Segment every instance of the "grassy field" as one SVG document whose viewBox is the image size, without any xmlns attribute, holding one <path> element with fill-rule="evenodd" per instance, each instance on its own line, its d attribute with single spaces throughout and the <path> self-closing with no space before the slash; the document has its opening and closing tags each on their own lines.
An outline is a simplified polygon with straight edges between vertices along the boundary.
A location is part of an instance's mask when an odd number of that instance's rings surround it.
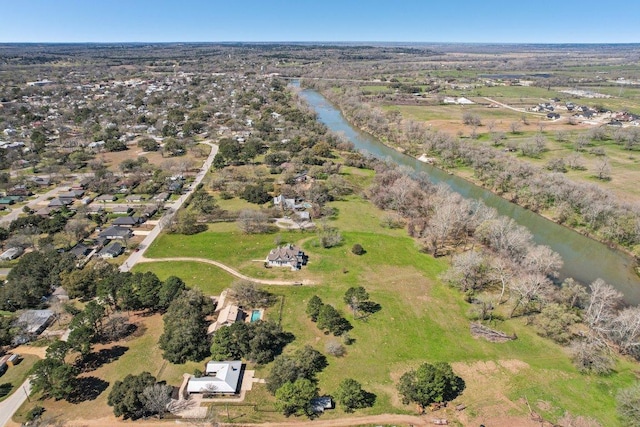
<svg viewBox="0 0 640 427">
<path fill-rule="evenodd" d="M 24 354 L 26 355 L 22 355 L 23 359 L 20 364 L 12 367 L 8 367 L 4 374 L 0 375 L 0 401 L 4 400 L 14 392 L 19 392 L 17 389 L 26 379 L 30 370 L 33 365 L 39 358 L 34 355 Z"/>
</svg>

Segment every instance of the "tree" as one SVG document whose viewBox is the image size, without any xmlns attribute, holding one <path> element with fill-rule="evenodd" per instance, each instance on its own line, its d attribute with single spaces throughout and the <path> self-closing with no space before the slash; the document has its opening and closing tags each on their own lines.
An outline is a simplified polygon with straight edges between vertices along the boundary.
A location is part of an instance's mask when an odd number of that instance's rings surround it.
<svg viewBox="0 0 640 427">
<path fill-rule="evenodd" d="M 14 325 L 15 320 L 15 316 L 0 316 L 0 346 L 10 345 L 16 332 L 16 329 Z"/>
<path fill-rule="evenodd" d="M 364 287 L 360 286 L 356 287 L 351 287 L 346 291 L 343 299 L 346 304 L 352 309 L 354 317 L 357 317 L 357 314 L 361 307 L 362 303 L 363 303 L 369 300 L 369 295 L 366 291 Z"/>
<path fill-rule="evenodd" d="M 170 386 L 165 384 L 155 383 L 155 384 L 146 386 L 143 390 L 141 399 L 145 409 L 149 413 L 158 415 L 157 416 L 160 420 L 167 411 L 168 413 L 168 406 L 171 401 L 171 395 L 173 388 Z"/>
<path fill-rule="evenodd" d="M 538 333 L 543 336 L 547 337 L 561 344 L 565 344 L 569 342 L 573 335 L 570 326 L 580 321 L 580 316 L 572 309 L 560 304 L 554 303 L 545 306 L 535 320 L 535 323 L 538 328 Z"/>
<path fill-rule="evenodd" d="M 572 358 L 574 364 L 578 370 L 584 373 L 591 373 L 599 375 L 606 375 L 612 372 L 615 362 L 610 351 L 602 341 L 591 338 L 581 340 L 574 340 L 570 347 L 570 351 Z"/>
<path fill-rule="evenodd" d="M 143 138 L 138 142 L 138 146 L 142 148 L 145 151 L 158 151 L 159 147 L 159 145 L 154 139 L 150 138 Z"/>
<path fill-rule="evenodd" d="M 316 322 L 321 309 L 324 304 L 320 298 L 316 295 L 312 296 L 307 305 L 306 312 L 307 314 L 313 322 Z"/>
<path fill-rule="evenodd" d="M 158 307 L 161 309 L 167 309 L 172 301 L 183 291 L 187 289 L 186 285 L 183 280 L 178 277 L 174 276 L 170 276 L 163 282 L 158 292 Z"/>
<path fill-rule="evenodd" d="M 281 355 L 275 358 L 273 365 L 267 379 L 267 390 L 273 394 L 284 384 L 288 382 L 294 382 L 298 379 L 303 378 L 314 381 L 316 374 L 326 367 L 327 363 L 326 357 L 316 350 L 309 346 L 302 348 L 290 355 Z"/>
<path fill-rule="evenodd" d="M 199 233 L 205 231 L 207 228 L 206 224 L 199 224 L 196 213 L 191 211 L 182 210 L 177 213 L 174 217 L 175 221 L 172 225 L 169 230 L 170 232 L 175 233 L 187 235 L 191 235 Z"/>
<path fill-rule="evenodd" d="M 285 416 L 296 415 L 303 415 L 312 416 L 313 412 L 310 403 L 312 399 L 318 396 L 318 390 L 315 383 L 305 378 L 301 378 L 293 382 L 288 382 L 281 386 L 275 393 L 276 401 L 276 406 Z"/>
<path fill-rule="evenodd" d="M 317 321 L 317 327 L 321 330 L 326 330 L 336 336 L 341 335 L 352 328 L 351 324 L 331 305 L 325 304 L 321 308 L 318 314 Z"/>
<path fill-rule="evenodd" d="M 32 368 L 31 373 L 31 385 L 33 393 L 41 393 L 45 397 L 50 397 L 56 400 L 63 399 L 68 399 L 74 393 L 76 386 L 76 369 L 60 360 L 51 358 L 46 358 L 36 362 Z"/>
<path fill-rule="evenodd" d="M 348 413 L 352 412 L 356 409 L 360 409 L 370 407 L 375 403 L 376 396 L 363 390 L 360 383 L 350 378 L 346 378 L 341 382 L 335 395 L 336 399 L 340 405 L 342 405 L 344 410 Z"/>
<path fill-rule="evenodd" d="M 219 329 L 214 336 L 211 350 L 213 358 L 222 360 L 227 359 L 237 359 L 244 358 L 260 364 L 265 364 L 270 362 L 281 353 L 285 345 L 291 341 L 292 335 L 283 331 L 276 323 L 265 321 L 249 323 L 237 322 L 233 324 Z"/>
<path fill-rule="evenodd" d="M 269 292 L 258 288 L 255 283 L 242 280 L 243 281 L 238 281 L 233 284 L 230 291 L 230 295 L 238 304 L 240 306 L 247 308 L 267 307 L 272 296 Z"/>
<path fill-rule="evenodd" d="M 640 426 L 640 382 L 636 382 L 633 386 L 620 390 L 616 398 L 617 402 L 617 410 L 620 417 L 628 427 L 636 427 Z"/>
<path fill-rule="evenodd" d="M 264 183 L 259 184 L 255 185 L 250 184 L 246 186 L 240 197 L 248 202 L 260 205 L 264 204 L 272 199 L 272 198 L 265 188 Z"/>
<path fill-rule="evenodd" d="M 121 381 L 116 381 L 108 397 L 108 405 L 114 407 L 114 414 L 116 417 L 123 416 L 125 419 L 130 418 L 134 420 L 139 418 L 149 413 L 148 409 L 146 408 L 143 393 L 146 388 L 155 384 L 157 379 L 148 372 L 144 372 L 138 375 L 128 375 Z"/>
<path fill-rule="evenodd" d="M 164 325 L 164 331 L 159 340 L 159 345 L 163 351 L 163 357 L 172 363 L 184 363 L 188 360 L 198 361 L 209 355 L 209 340 L 207 334 L 208 323 L 205 318 L 212 310 L 212 302 L 201 294 L 200 290 L 185 290 L 169 305 L 167 312 L 163 317 Z"/>
<path fill-rule="evenodd" d="M 611 180 L 611 168 L 607 157 L 604 157 L 598 161 L 595 167 L 596 175 L 598 179 L 603 180 Z"/>
<path fill-rule="evenodd" d="M 397 386 L 398 390 L 401 394 L 403 403 L 407 404 L 411 402 L 417 403 L 423 410 L 432 403 L 445 402 L 455 399 L 464 389 L 465 385 L 463 380 L 454 373 L 450 365 L 444 362 L 438 362 L 434 364 L 425 363 L 416 370 L 409 371 L 402 375 Z"/>
<path fill-rule="evenodd" d="M 366 253 L 365 249 L 363 248 L 361 244 L 355 243 L 357 244 L 354 244 L 351 250 L 353 254 L 358 255 L 362 255 Z"/>
<path fill-rule="evenodd" d="M 247 234 L 262 233 L 268 232 L 271 228 L 268 215 L 266 213 L 259 211 L 246 209 L 241 211 L 240 212 L 238 218 L 238 226 L 241 230 L 243 232 Z"/>
</svg>

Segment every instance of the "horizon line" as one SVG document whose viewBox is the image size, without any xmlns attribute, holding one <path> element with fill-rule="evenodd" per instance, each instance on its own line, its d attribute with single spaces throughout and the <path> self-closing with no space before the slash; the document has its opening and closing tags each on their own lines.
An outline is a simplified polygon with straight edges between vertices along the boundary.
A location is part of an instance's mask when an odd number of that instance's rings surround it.
<svg viewBox="0 0 640 427">
<path fill-rule="evenodd" d="M 0 45 L 26 45 L 47 44 L 51 45 L 74 44 L 186 44 L 295 44 L 313 44 L 330 45 L 341 44 L 348 45 L 377 44 L 412 45 L 422 44 L 441 45 L 445 44 L 452 45 L 456 44 L 469 45 L 640 45 L 640 42 L 571 42 L 567 41 L 563 42 L 521 41 L 487 41 L 483 42 L 477 41 L 387 41 L 380 40 L 376 41 L 328 41 L 314 40 L 280 41 L 276 40 L 264 41 L 255 41 L 227 40 L 225 41 L 18 41 L 6 42 L 0 41 Z"/>
</svg>

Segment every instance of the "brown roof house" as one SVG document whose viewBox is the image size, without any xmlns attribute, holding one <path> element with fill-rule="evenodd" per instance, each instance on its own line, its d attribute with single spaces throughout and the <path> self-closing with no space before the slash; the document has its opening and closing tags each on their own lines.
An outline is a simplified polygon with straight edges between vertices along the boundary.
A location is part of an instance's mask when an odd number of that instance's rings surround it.
<svg viewBox="0 0 640 427">
<path fill-rule="evenodd" d="M 282 246 L 278 246 L 277 248 L 270 251 L 265 261 L 267 266 L 282 267 L 289 267 L 293 270 L 298 270 L 307 263 L 308 257 L 301 249 L 296 246 L 289 244 Z"/>
</svg>

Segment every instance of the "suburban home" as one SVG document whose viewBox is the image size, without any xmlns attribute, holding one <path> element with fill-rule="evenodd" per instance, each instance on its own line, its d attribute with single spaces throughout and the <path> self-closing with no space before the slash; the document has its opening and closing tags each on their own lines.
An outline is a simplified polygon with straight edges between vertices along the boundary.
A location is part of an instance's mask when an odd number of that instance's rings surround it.
<svg viewBox="0 0 640 427">
<path fill-rule="evenodd" d="M 270 251 L 265 261 L 267 266 L 282 267 L 289 267 L 293 270 L 298 270 L 307 263 L 308 257 L 301 249 L 296 246 L 289 244 L 282 246 L 278 246 L 277 248 Z"/>
<path fill-rule="evenodd" d="M 123 253 L 124 248 L 119 242 L 114 242 L 109 245 L 103 248 L 97 255 L 99 257 L 103 259 L 111 259 L 116 257 Z"/>
<path fill-rule="evenodd" d="M 144 196 L 142 195 L 137 194 L 134 194 L 126 196 L 125 201 L 131 203 L 135 203 L 140 202 L 144 200 Z"/>
<path fill-rule="evenodd" d="M 138 225 L 142 223 L 141 217 L 125 216 L 123 217 L 119 217 L 114 220 L 113 223 L 114 226 L 129 227 L 133 227 Z"/>
<path fill-rule="evenodd" d="M 95 198 L 96 201 L 106 202 L 109 201 L 114 201 L 116 200 L 116 196 L 112 194 L 103 194 Z"/>
<path fill-rule="evenodd" d="M 54 312 L 50 310 L 27 310 L 20 315 L 17 320 L 17 325 L 22 326 L 27 334 L 39 335 L 47 328 L 54 318 Z"/>
<path fill-rule="evenodd" d="M 118 214 L 123 215 L 129 214 L 133 209 L 131 206 L 123 204 L 111 204 L 106 206 L 106 209 L 110 211 L 114 214 Z"/>
<path fill-rule="evenodd" d="M 52 207 L 53 208 L 67 206 L 71 205 L 73 203 L 73 199 L 63 198 L 54 198 L 49 202 L 48 207 Z"/>
<path fill-rule="evenodd" d="M 16 202 L 12 199 L 8 197 L 4 197 L 0 198 L 0 205 L 11 205 L 15 203 Z"/>
<path fill-rule="evenodd" d="M 186 390 L 188 394 L 198 393 L 209 394 L 235 394 L 239 391 L 241 383 L 242 361 L 211 361 L 206 364 L 204 376 L 198 378 L 192 377 L 189 379 Z"/>
<path fill-rule="evenodd" d="M 244 317 L 244 313 L 237 305 L 229 304 L 224 307 L 219 313 L 217 318 L 215 322 L 210 325 L 208 329 L 208 333 L 211 334 L 219 329 L 224 326 L 228 326 L 238 321 L 241 321 Z"/>
<path fill-rule="evenodd" d="M 1 254 L 0 255 L 0 260 L 12 260 L 18 258 L 25 251 L 20 247 L 12 247 L 7 250 Z"/>
<path fill-rule="evenodd" d="M 118 226 L 112 226 L 103 231 L 99 233 L 99 237 L 108 239 L 112 240 L 119 239 L 126 239 L 132 237 L 133 234 L 130 228 L 126 228 Z"/>
<path fill-rule="evenodd" d="M 279 207 L 284 210 L 287 209 L 291 210 L 300 209 L 304 209 L 303 205 L 296 203 L 296 199 L 292 199 L 286 198 L 282 194 L 273 198 L 274 206 Z"/>
<path fill-rule="evenodd" d="M 50 178 L 44 177 L 35 177 L 31 180 L 38 185 L 43 186 L 48 186 L 52 183 L 51 182 Z"/>
<path fill-rule="evenodd" d="M 30 196 L 33 194 L 26 186 L 22 185 L 16 185 L 7 191 L 7 196 Z"/>
<path fill-rule="evenodd" d="M 47 207 L 49 206 L 38 209 L 35 213 L 35 214 L 42 217 L 47 218 L 53 213 L 59 210 L 57 207 Z"/>
<path fill-rule="evenodd" d="M 89 254 L 92 250 L 91 248 L 81 243 L 79 243 L 70 250 L 69 252 L 78 258 L 83 258 L 89 255 Z"/>
<path fill-rule="evenodd" d="M 546 117 L 551 120 L 555 120 L 560 118 L 560 114 L 553 112 L 546 114 Z"/>
<path fill-rule="evenodd" d="M 94 203 L 92 203 L 88 205 L 87 204 L 86 209 L 87 213 L 92 214 L 100 214 L 104 211 L 104 207 L 102 205 Z"/>
<path fill-rule="evenodd" d="M 154 197 L 153 196 L 153 200 L 158 202 L 162 202 L 166 201 L 169 197 L 170 196 L 169 193 L 165 192 L 161 192 L 163 193 L 160 193 Z"/>
</svg>

